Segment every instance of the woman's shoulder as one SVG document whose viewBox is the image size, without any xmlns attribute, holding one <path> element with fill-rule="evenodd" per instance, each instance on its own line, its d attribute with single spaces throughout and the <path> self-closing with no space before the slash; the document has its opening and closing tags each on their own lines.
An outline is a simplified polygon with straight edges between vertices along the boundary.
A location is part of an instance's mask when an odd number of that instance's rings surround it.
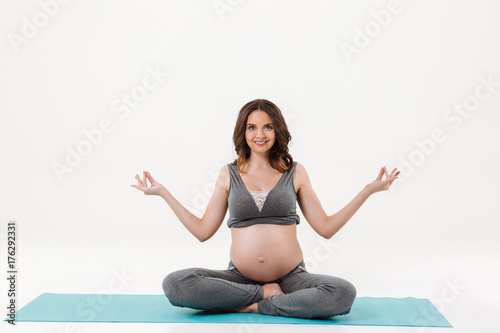
<svg viewBox="0 0 500 333">
<path fill-rule="evenodd" d="M 304 165 L 298 162 L 296 162 L 295 171 L 299 176 L 304 174 L 305 172 L 306 174 L 306 170 Z"/>
<path fill-rule="evenodd" d="M 305 168 L 301 163 L 297 162 L 295 168 L 294 177 L 296 181 L 297 187 L 296 185 L 297 193 L 304 182 L 304 180 L 308 179 L 307 173 Z"/>
<path fill-rule="evenodd" d="M 291 168 L 294 167 L 295 169 L 295 171 L 300 168 L 304 169 L 302 168 L 304 168 L 302 164 L 295 160 L 292 165 Z"/>
<path fill-rule="evenodd" d="M 217 182 L 221 182 L 222 183 L 224 188 L 228 191 L 229 190 L 230 180 L 230 176 L 229 171 L 230 163 L 227 163 L 220 168 L 219 173 L 217 178 Z"/>
</svg>

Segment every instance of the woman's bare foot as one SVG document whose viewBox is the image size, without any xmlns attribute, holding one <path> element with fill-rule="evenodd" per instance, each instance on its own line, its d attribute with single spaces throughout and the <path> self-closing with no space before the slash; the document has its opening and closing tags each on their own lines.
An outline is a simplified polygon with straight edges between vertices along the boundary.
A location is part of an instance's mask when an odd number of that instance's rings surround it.
<svg viewBox="0 0 500 333">
<path fill-rule="evenodd" d="M 209 311 L 216 313 L 224 312 L 228 312 L 249 313 L 258 313 L 258 310 L 257 303 L 253 303 L 241 307 L 235 308 L 231 308 L 227 307 L 223 308 L 218 308 L 210 310 Z"/>
<path fill-rule="evenodd" d="M 263 299 L 267 298 L 271 296 L 279 294 L 283 294 L 283 292 L 281 289 L 279 284 L 277 283 L 269 283 L 263 285 L 264 291 L 264 295 Z"/>
<path fill-rule="evenodd" d="M 283 294 L 283 292 L 280 287 L 281 286 L 277 283 L 269 283 L 263 285 L 264 290 L 264 294 L 263 299 L 270 297 L 274 295 Z M 255 313 L 259 313 L 258 310 L 258 303 L 256 302 L 239 308 L 235 308 L 235 312 L 246 313 L 246 312 Z"/>
<path fill-rule="evenodd" d="M 236 308 L 233 310 L 234 312 L 243 313 L 259 313 L 258 310 L 258 303 L 256 302 L 242 307 Z"/>
<path fill-rule="evenodd" d="M 258 310 L 258 305 L 256 301 L 255 303 L 249 304 L 241 307 L 235 308 L 221 308 L 212 310 L 212 311 L 217 312 L 222 311 L 226 311 L 242 313 L 259 313 Z M 263 299 L 267 298 L 274 295 L 283 294 L 283 292 L 280 287 L 281 286 L 277 283 L 269 283 L 263 285 L 264 293 Z"/>
</svg>

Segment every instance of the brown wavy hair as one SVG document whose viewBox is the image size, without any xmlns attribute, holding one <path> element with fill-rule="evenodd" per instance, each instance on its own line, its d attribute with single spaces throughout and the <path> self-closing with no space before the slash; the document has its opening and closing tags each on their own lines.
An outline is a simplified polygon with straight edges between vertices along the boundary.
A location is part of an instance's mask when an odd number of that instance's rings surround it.
<svg viewBox="0 0 500 333">
<path fill-rule="evenodd" d="M 291 136 L 289 132 L 284 118 L 280 110 L 275 104 L 268 100 L 264 99 L 256 99 L 245 104 L 240 111 L 234 128 L 233 141 L 238 157 L 230 164 L 236 165 L 240 173 L 244 174 L 243 170 L 250 156 L 251 150 L 246 141 L 245 135 L 247 120 L 250 113 L 256 110 L 260 110 L 265 112 L 270 116 L 275 132 L 275 141 L 269 152 L 269 162 L 272 167 L 282 173 L 289 169 L 293 164 L 293 158 L 288 152 L 288 144 L 291 140 Z"/>
</svg>

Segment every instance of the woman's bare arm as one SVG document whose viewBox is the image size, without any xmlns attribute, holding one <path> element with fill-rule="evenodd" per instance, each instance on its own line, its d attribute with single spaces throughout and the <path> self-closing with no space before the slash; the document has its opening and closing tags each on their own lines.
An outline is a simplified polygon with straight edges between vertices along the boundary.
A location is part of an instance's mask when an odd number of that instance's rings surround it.
<svg viewBox="0 0 500 333">
<path fill-rule="evenodd" d="M 192 234 L 201 242 L 203 242 L 212 237 L 221 225 L 227 210 L 227 192 L 224 185 L 225 173 L 224 167 L 219 174 L 214 192 L 203 217 L 200 219 L 183 206 L 163 185 L 154 180 L 148 171 L 144 171 L 144 180 L 137 175 L 136 176 L 139 185 L 130 185 L 142 191 L 146 195 L 158 195 L 164 199 L 177 217 L 186 228 Z M 152 184 L 148 188 L 147 180 Z"/>
<path fill-rule="evenodd" d="M 325 229 L 326 229 L 324 236 L 325 238 L 329 239 L 339 231 L 351 218 L 368 198 L 371 194 L 367 189 L 366 185 L 348 204 L 336 213 L 332 215 L 326 217 Z"/>
<path fill-rule="evenodd" d="M 204 242 L 204 234 L 202 224 L 202 220 L 196 216 L 183 206 L 166 188 L 160 192 L 160 196 L 165 200 L 172 210 L 177 217 L 190 233 L 194 235 L 200 242 Z"/>
<path fill-rule="evenodd" d="M 379 175 L 373 182 L 365 186 L 348 204 L 335 214 L 328 216 L 324 210 L 316 194 L 313 189 L 305 168 L 300 163 L 297 167 L 299 180 L 301 185 L 298 194 L 298 202 L 304 216 L 314 230 L 324 238 L 329 239 L 334 235 L 348 222 L 370 195 L 379 191 L 387 190 L 400 172 L 394 169 L 389 176 L 385 167 L 381 168 Z M 385 180 L 381 180 L 384 173 L 387 176 Z"/>
</svg>

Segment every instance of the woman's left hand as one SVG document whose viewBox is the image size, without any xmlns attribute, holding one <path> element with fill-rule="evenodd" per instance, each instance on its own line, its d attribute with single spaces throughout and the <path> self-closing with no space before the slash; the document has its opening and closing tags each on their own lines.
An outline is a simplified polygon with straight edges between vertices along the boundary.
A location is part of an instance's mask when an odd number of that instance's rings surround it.
<svg viewBox="0 0 500 333">
<path fill-rule="evenodd" d="M 390 175 L 389 175 L 385 166 L 381 168 L 381 169 L 378 176 L 374 181 L 364 187 L 370 192 L 368 193 L 372 194 L 380 191 L 384 191 L 389 189 L 394 180 L 398 178 L 397 176 L 399 175 L 400 171 L 397 171 L 397 167 L 393 169 Z M 386 177 L 383 181 L 382 178 L 385 173 Z"/>
</svg>

